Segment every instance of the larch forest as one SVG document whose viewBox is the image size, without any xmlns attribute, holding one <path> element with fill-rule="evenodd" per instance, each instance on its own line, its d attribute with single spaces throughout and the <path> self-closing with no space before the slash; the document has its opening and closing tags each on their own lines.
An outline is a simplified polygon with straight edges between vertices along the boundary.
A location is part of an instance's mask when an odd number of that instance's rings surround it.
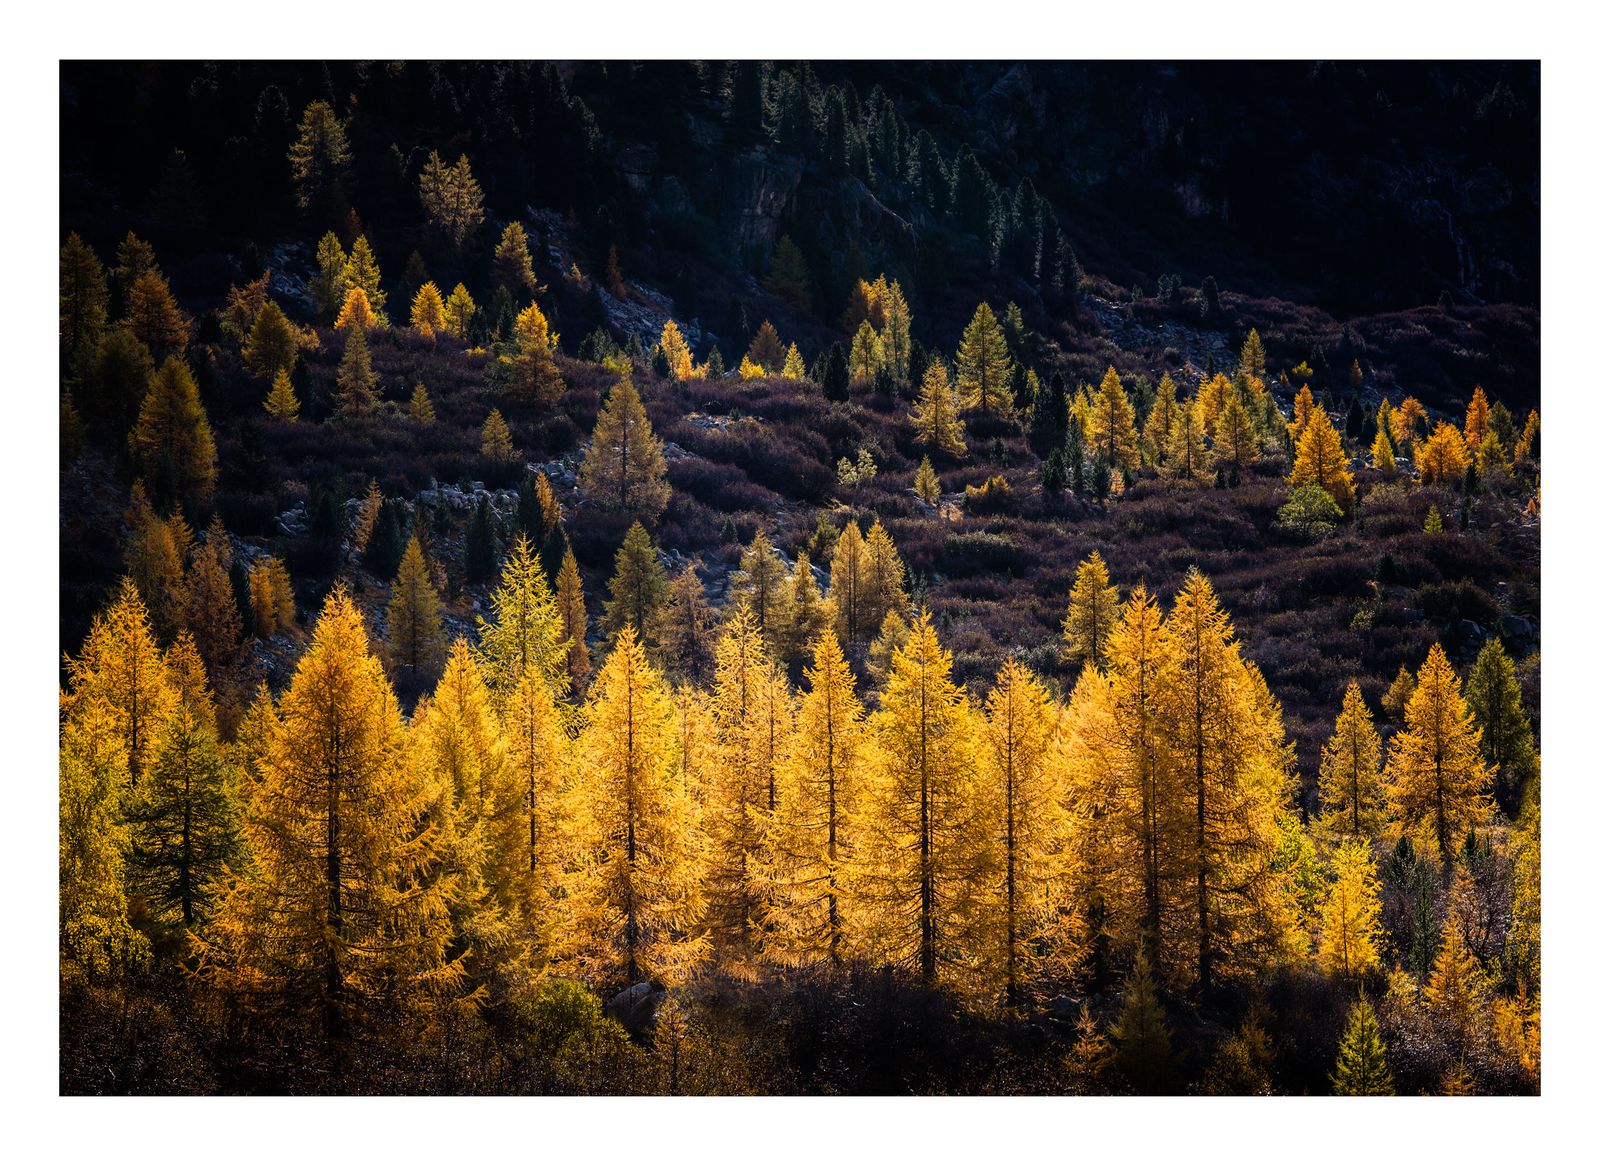
<svg viewBox="0 0 1600 1156">
<path fill-rule="evenodd" d="M 1535 63 L 658 62 L 63 62 L 60 72 L 59 1082 L 63 1094 L 852 1094 L 1537 1095 L 1541 1030 L 1539 65 Z"/>
</svg>

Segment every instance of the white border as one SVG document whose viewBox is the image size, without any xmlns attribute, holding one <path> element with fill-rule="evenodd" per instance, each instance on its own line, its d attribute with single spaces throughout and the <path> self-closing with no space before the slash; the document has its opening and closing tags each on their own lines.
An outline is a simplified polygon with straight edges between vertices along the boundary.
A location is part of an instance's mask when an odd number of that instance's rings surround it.
<svg viewBox="0 0 1600 1156">
<path fill-rule="evenodd" d="M 1274 1149 L 1345 1154 L 1373 1146 L 1472 1144 L 1474 1150 L 1560 1137 L 1592 1094 L 1595 826 L 1592 726 L 1597 615 L 1593 608 L 1595 479 L 1591 442 L 1597 426 L 1594 325 L 1600 267 L 1594 248 L 1593 68 L 1579 24 L 1553 5 L 1343 3 L 1330 9 L 1273 3 L 1155 2 L 1087 9 L 991 2 L 951 9 L 824 2 L 756 7 L 747 3 L 542 5 L 477 2 L 448 17 L 436 4 L 334 5 L 291 2 L 260 5 L 195 4 L 34 6 L 12 15 L 1 80 L 8 109 L 7 244 L 4 460 L 9 469 L 1 576 L 9 828 L 0 844 L 6 900 L 4 1095 L 12 1143 L 71 1152 L 107 1146 L 133 1153 L 201 1142 L 223 1153 L 443 1147 L 608 1150 L 773 1152 L 1079 1150 L 1168 1146 L 1186 1154 Z M 682 1101 L 114 1101 L 57 1100 L 55 939 L 53 690 L 42 671 L 57 651 L 56 467 L 53 312 L 58 210 L 58 60 L 63 57 L 306 57 L 335 57 L 696 57 L 1107 58 L 1542 58 L 1544 237 L 1544 388 L 1546 496 L 1543 733 L 1548 854 L 1543 1097 L 1532 1101 L 1301 1102 L 1008 1100 Z"/>
</svg>

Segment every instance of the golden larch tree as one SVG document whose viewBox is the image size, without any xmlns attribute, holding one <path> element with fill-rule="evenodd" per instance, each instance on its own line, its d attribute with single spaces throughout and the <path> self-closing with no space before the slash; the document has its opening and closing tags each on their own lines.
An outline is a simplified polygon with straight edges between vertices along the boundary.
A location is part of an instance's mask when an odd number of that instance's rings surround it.
<svg viewBox="0 0 1600 1156">
<path fill-rule="evenodd" d="M 572 859 L 565 837 L 571 822 L 569 789 L 574 772 L 569 712 L 558 702 L 549 683 L 531 668 L 504 702 L 500 722 L 506 746 L 509 773 L 493 816 L 498 861 L 493 870 L 494 885 L 505 888 L 510 906 L 525 934 L 538 938 L 548 951 L 549 928 L 541 925 L 554 919 L 553 898 Z"/>
<path fill-rule="evenodd" d="M 452 645 L 441 676 L 429 697 L 419 705 L 408 733 L 408 760 L 418 777 L 436 789 L 432 818 L 442 833 L 440 842 L 455 877 L 450 907 L 467 982 L 475 997 L 497 1002 L 525 983 L 533 965 L 531 923 L 535 907 L 528 859 L 523 852 L 521 816 L 514 813 L 513 798 L 520 786 L 482 670 L 464 639 Z"/>
<path fill-rule="evenodd" d="M 1121 955 L 1141 948 L 1163 974 L 1180 973 L 1181 930 L 1189 913 L 1182 889 L 1193 844 L 1192 820 L 1184 789 L 1184 770 L 1173 756 L 1168 741 L 1172 710 L 1168 656 L 1170 641 L 1159 606 L 1142 585 L 1134 589 L 1109 634 L 1103 668 L 1087 665 L 1074 684 L 1063 723 L 1064 793 L 1073 821 L 1075 858 L 1081 863 L 1078 902 L 1095 915 L 1091 933 L 1106 940 Z"/>
<path fill-rule="evenodd" d="M 295 422 L 298 418 L 300 403 L 296 395 L 288 371 L 280 370 L 276 375 L 264 404 L 265 411 L 275 419 L 286 422 Z"/>
<path fill-rule="evenodd" d="M 785 963 L 802 965 L 824 960 L 836 966 L 845 958 L 854 923 L 853 900 L 846 886 L 846 865 L 853 859 L 857 836 L 858 810 L 862 802 L 864 745 L 863 710 L 855 692 L 855 681 L 832 629 L 825 629 L 812 650 L 796 714 L 794 738 L 778 765 L 777 808 L 766 818 L 762 862 L 772 899 L 764 943 L 767 956 Z"/>
<path fill-rule="evenodd" d="M 1194 918 L 1187 954 L 1201 991 L 1209 990 L 1216 978 L 1249 973 L 1263 965 L 1291 958 L 1301 947 L 1288 870 L 1277 862 L 1281 836 L 1279 823 L 1290 812 L 1287 755 L 1280 710 L 1257 669 L 1241 657 L 1230 623 L 1206 577 L 1192 570 L 1167 618 L 1170 708 L 1168 743 L 1181 772 L 1193 842 L 1182 890 Z"/>
<path fill-rule="evenodd" d="M 191 323 L 179 308 L 166 279 L 158 270 L 150 268 L 133 281 L 127 295 L 127 314 L 123 323 L 149 350 L 156 361 L 182 356 L 189 342 Z"/>
<path fill-rule="evenodd" d="M 777 658 L 793 667 L 805 660 L 833 619 L 811 567 L 808 551 L 803 550 L 798 553 L 785 585 L 783 596 L 782 630 L 777 641 Z"/>
<path fill-rule="evenodd" d="M 89 696 L 76 701 L 63 719 L 59 744 L 59 950 L 62 980 L 102 982 L 141 964 L 150 954 L 147 938 L 130 924 L 125 886 L 129 831 L 122 821 L 123 787 L 129 756 L 124 738 L 128 728 L 105 697 Z"/>
<path fill-rule="evenodd" d="M 431 152 L 419 175 L 419 196 L 428 219 L 444 236 L 454 251 L 459 254 L 484 220 L 483 192 L 473 174 L 467 157 L 462 153 L 453 166 L 442 162 L 437 152 Z"/>
<path fill-rule="evenodd" d="M 586 682 L 590 668 L 590 661 L 586 638 L 587 632 L 587 615 L 581 578 L 574 556 L 569 545 L 564 553 L 556 584 L 556 603 L 562 630 L 562 641 L 567 644 L 567 668 L 571 686 L 581 689 Z"/>
<path fill-rule="evenodd" d="M 1381 425 L 1371 444 L 1370 450 L 1372 467 L 1389 476 L 1393 476 L 1397 469 L 1393 447 L 1388 434 Z"/>
<path fill-rule="evenodd" d="M 369 414 L 378 406 L 377 380 L 372 368 L 365 328 L 357 326 L 350 329 L 336 374 L 337 388 L 337 413 L 342 417 L 361 417 Z"/>
<path fill-rule="evenodd" d="M 908 618 L 911 612 L 910 601 L 905 589 L 905 565 L 882 522 L 878 521 L 873 524 L 864 541 L 857 605 L 862 630 L 876 632 L 887 615 L 892 612 Z"/>
<path fill-rule="evenodd" d="M 498 408 L 493 408 L 486 418 L 480 433 L 480 452 L 491 461 L 504 464 L 517 461 L 517 454 L 511 436 L 510 430 Z"/>
<path fill-rule="evenodd" d="M 1390 433 L 1396 448 L 1409 448 L 1412 442 L 1427 432 L 1428 416 L 1427 411 L 1415 397 L 1407 396 L 1399 406 L 1392 409 L 1390 415 Z"/>
<path fill-rule="evenodd" d="M 363 235 L 357 237 L 341 272 L 341 288 L 340 299 L 344 300 L 351 289 L 360 288 L 365 299 L 372 319 L 369 323 L 379 326 L 388 326 L 388 320 L 385 311 L 387 296 L 381 288 L 381 274 L 375 257 L 367 238 Z"/>
<path fill-rule="evenodd" d="M 1308 384 L 1303 384 L 1293 399 L 1293 415 L 1287 426 L 1291 439 L 1296 442 L 1305 428 L 1313 410 L 1318 408 Z"/>
<path fill-rule="evenodd" d="M 496 286 L 504 288 L 513 295 L 542 291 L 534 271 L 525 228 L 519 220 L 507 223 L 495 248 L 493 259 L 493 279 Z"/>
<path fill-rule="evenodd" d="M 1333 735 L 1322 748 L 1318 784 L 1322 821 L 1332 835 L 1375 840 L 1385 828 L 1388 790 L 1382 776 L 1382 745 L 1358 683 L 1352 679 L 1347 685 Z"/>
<path fill-rule="evenodd" d="M 852 520 L 842 530 L 834 546 L 830 572 L 829 599 L 834 611 L 836 631 L 848 652 L 869 642 L 876 625 L 869 626 L 865 623 L 861 602 L 862 575 L 865 565 L 866 545 L 856 522 Z"/>
<path fill-rule="evenodd" d="M 132 831 L 130 880 L 159 918 L 177 917 L 185 928 L 194 928 L 208 913 L 224 877 L 224 867 L 236 859 L 238 823 L 230 763 L 225 759 L 216 730 L 215 712 L 201 655 L 190 636 L 182 633 L 166 657 L 175 693 L 173 707 L 162 719 L 149 772 L 129 802 L 127 814 Z"/>
<path fill-rule="evenodd" d="M 208 667 L 220 672 L 237 658 L 243 630 L 237 599 L 230 580 L 231 552 L 219 519 L 214 519 L 186 577 L 183 595 L 183 618 L 195 645 Z"/>
<path fill-rule="evenodd" d="M 427 281 L 417 291 L 412 302 L 410 316 L 411 325 L 425 338 L 432 340 L 438 331 L 446 330 L 444 303 L 438 288 L 432 281 Z"/>
<path fill-rule="evenodd" d="M 1072 973 L 1083 951 L 1083 923 L 1069 896 L 1066 827 L 1063 811 L 1062 768 L 1057 755 L 1057 707 L 1037 678 L 1014 659 L 1006 660 L 984 705 L 990 781 L 977 792 L 976 804 L 995 844 L 1000 894 L 988 914 L 994 946 L 990 954 L 1008 1006 L 1021 1004 L 1023 990 L 1042 974 L 1058 980 Z"/>
<path fill-rule="evenodd" d="M 1231 391 L 1217 418 L 1215 439 L 1217 458 L 1242 471 L 1260 457 L 1259 443 L 1253 421 L 1237 391 Z"/>
<path fill-rule="evenodd" d="M 440 612 L 440 602 L 430 569 L 417 536 L 413 534 L 407 543 L 391 590 L 385 613 L 385 627 L 390 661 L 394 669 L 401 670 L 412 680 L 423 684 L 433 677 L 443 654 L 445 642 Z"/>
<path fill-rule="evenodd" d="M 77 658 L 68 661 L 69 691 L 65 705 L 69 717 L 94 705 L 101 715 L 95 726 L 111 726 L 122 762 L 117 770 L 127 786 L 136 787 L 148 762 L 162 721 L 174 707 L 176 693 L 143 603 L 132 580 L 124 576 L 112 604 L 95 619 Z M 105 749 L 96 737 L 96 750 Z"/>
<path fill-rule="evenodd" d="M 705 941 L 698 931 L 704 903 L 697 866 L 696 842 L 688 786 L 677 773 L 677 723 L 672 699 L 659 674 L 650 666 L 636 632 L 629 626 L 622 631 L 593 682 L 574 759 L 573 869 L 566 877 L 570 893 L 561 919 L 564 943 L 559 953 L 576 970 L 601 985 L 655 979 L 676 984 L 691 974 L 705 955 Z"/>
<path fill-rule="evenodd" d="M 1357 979 L 1379 968 L 1382 941 L 1381 910 L 1377 872 L 1369 844 L 1363 837 L 1342 840 L 1331 852 L 1329 865 L 1331 877 L 1317 907 L 1317 958 L 1325 970 L 1348 980 Z"/>
<path fill-rule="evenodd" d="M 959 402 L 955 391 L 949 383 L 946 369 L 942 362 L 934 362 L 925 371 L 918 400 L 913 408 L 911 419 L 916 431 L 915 441 L 920 444 L 929 445 L 949 455 L 958 457 L 966 455 L 965 427 L 959 416 Z"/>
<path fill-rule="evenodd" d="M 630 373 L 625 371 L 610 391 L 598 417 L 591 444 L 584 454 L 579 483 L 585 494 L 604 508 L 653 522 L 665 508 L 670 494 L 662 445 L 653 430 Z"/>
<path fill-rule="evenodd" d="M 983 948 L 984 914 L 995 893 L 994 836 L 982 821 L 976 797 L 985 778 L 986 751 L 979 722 L 964 693 L 951 679 L 952 660 L 924 615 L 917 616 L 905 645 L 895 653 L 878 711 L 870 718 L 871 746 L 869 799 L 852 885 L 862 904 L 863 944 L 871 957 L 890 965 L 912 969 L 925 983 L 943 979 L 959 989 L 970 985 L 973 967 Z"/>
<path fill-rule="evenodd" d="M 1436 425 L 1426 442 L 1415 447 L 1414 459 L 1421 484 L 1455 485 L 1464 478 L 1471 460 L 1470 449 L 1459 428 L 1452 423 L 1442 422 Z"/>
<path fill-rule="evenodd" d="M 781 368 L 785 355 L 785 350 L 776 329 L 769 320 L 763 320 L 751 342 L 746 355 L 746 360 L 760 367 L 767 373 L 775 373 Z"/>
<path fill-rule="evenodd" d="M 1119 614 L 1118 589 L 1109 579 L 1109 573 L 1099 553 L 1096 549 L 1077 568 L 1074 584 L 1070 592 L 1068 611 L 1062 624 L 1063 634 L 1068 657 L 1087 665 L 1098 665 L 1102 663 L 1111 632 Z"/>
<path fill-rule="evenodd" d="M 1242 347 L 1237 376 L 1241 382 L 1253 379 L 1266 381 L 1266 358 L 1263 344 L 1257 329 L 1251 328 Z"/>
<path fill-rule="evenodd" d="M 863 319 L 853 336 L 848 356 L 849 377 L 852 383 L 862 385 L 870 383 L 878 371 L 885 363 L 884 348 L 879 334 L 869 321 Z"/>
<path fill-rule="evenodd" d="M 1168 439 L 1164 451 L 1163 473 L 1167 478 L 1189 480 L 1203 476 L 1210 468 L 1210 452 L 1205 442 L 1202 425 L 1193 400 L 1186 403 L 1180 403 L 1175 411 Z"/>
<path fill-rule="evenodd" d="M 442 859 L 444 835 L 436 818 L 440 786 L 407 766 L 405 732 L 399 706 L 373 653 L 360 611 L 340 585 L 323 606 L 312 639 L 278 705 L 242 824 L 252 855 L 252 871 L 233 878 L 207 934 L 199 969 L 243 1007 L 288 1013 L 317 1009 L 329 1034 L 343 1035 L 366 1013 L 378 1007 L 425 1010 L 457 995 L 462 983 L 462 963 L 451 951 L 457 876 Z"/>
<path fill-rule="evenodd" d="M 1466 833 L 1489 822 L 1490 811 L 1488 793 L 1493 778 L 1480 750 L 1481 736 L 1461 691 L 1461 681 L 1436 641 L 1416 674 L 1416 687 L 1405 705 L 1405 726 L 1390 739 L 1388 762 L 1391 812 L 1399 831 L 1434 849 L 1448 871 Z"/>
<path fill-rule="evenodd" d="M 109 292 L 104 268 L 94 249 L 75 232 L 70 232 L 59 253 L 58 334 L 64 362 L 71 363 L 87 356 L 97 347 L 106 328 L 109 304 Z"/>
<path fill-rule="evenodd" d="M 151 381 L 129 441 L 138 471 L 147 483 L 153 484 L 161 475 L 167 462 L 175 475 L 180 498 L 187 502 L 202 502 L 210 495 L 216 480 L 217 456 L 212 430 L 199 396 L 198 386 L 187 365 L 178 357 L 168 357 Z"/>
<path fill-rule="evenodd" d="M 419 381 L 415 385 L 407 407 L 410 418 L 419 425 L 424 427 L 433 425 L 436 420 L 436 413 L 425 385 Z"/>
<path fill-rule="evenodd" d="M 458 283 L 444 303 L 444 328 L 458 339 L 465 340 L 468 334 L 468 327 L 473 316 L 477 311 L 477 306 L 464 284 Z"/>
<path fill-rule="evenodd" d="M 346 293 L 344 300 L 334 324 L 335 330 L 365 330 L 377 326 L 377 319 L 364 290 L 359 286 L 351 286 Z"/>
<path fill-rule="evenodd" d="M 287 319 L 276 302 L 268 300 L 264 304 L 250 328 L 242 350 L 243 360 L 246 370 L 259 379 L 268 380 L 293 369 L 300 347 L 300 335 Z"/>
<path fill-rule="evenodd" d="M 938 507 L 941 489 L 938 477 L 928 456 L 924 455 L 913 480 L 913 490 L 917 496 L 930 506 Z"/>
<path fill-rule="evenodd" d="M 692 354 L 679 328 L 670 317 L 663 326 L 659 341 L 659 347 L 672 376 L 679 380 L 687 380 L 697 376 Z"/>
<path fill-rule="evenodd" d="M 530 304 L 517 315 L 514 332 L 515 353 L 505 360 L 508 387 L 514 394 L 540 406 L 552 406 L 565 390 L 565 382 L 554 359 L 551 336 L 546 318 L 536 304 Z"/>
<path fill-rule="evenodd" d="M 737 607 L 717 646 L 715 683 L 710 700 L 716 755 L 708 770 L 705 811 L 707 925 L 721 966 L 737 973 L 754 965 L 769 910 L 762 880 L 762 837 L 766 822 L 777 806 L 778 767 L 787 746 L 793 718 L 787 688 L 772 661 L 767 644 L 749 608 Z"/>
<path fill-rule="evenodd" d="M 1482 386 L 1476 387 L 1466 412 L 1463 436 L 1468 449 L 1473 453 L 1477 453 L 1490 429 L 1490 407 Z"/>
<path fill-rule="evenodd" d="M 1163 372 L 1142 431 L 1142 437 L 1151 449 L 1154 459 L 1164 459 L 1180 406 L 1176 391 L 1176 385 L 1169 372 Z"/>
<path fill-rule="evenodd" d="M 1088 443 L 1099 456 L 1111 466 L 1131 470 L 1138 468 L 1138 436 L 1135 411 L 1113 366 L 1108 368 L 1091 404 L 1086 431 Z"/>
<path fill-rule="evenodd" d="M 254 626 L 257 637 L 266 639 L 296 626 L 296 612 L 292 582 L 286 564 L 276 555 L 261 560 L 250 570 L 248 584 Z"/>
<path fill-rule="evenodd" d="M 490 617 L 478 617 L 479 649 L 484 678 L 499 703 L 504 701 L 531 671 L 546 681 L 558 698 L 564 697 L 570 688 L 567 652 L 566 625 L 541 563 L 524 534 L 517 534 L 502 566 L 498 584 L 490 599 Z"/>
<path fill-rule="evenodd" d="M 1010 352 L 1002 329 L 987 302 L 980 302 L 965 330 L 957 351 L 957 388 L 963 408 L 1009 417 L 1014 404 L 1010 386 L 1013 369 Z"/>
<path fill-rule="evenodd" d="M 730 596 L 735 607 L 746 610 L 770 647 L 781 635 L 785 625 L 783 617 L 786 608 L 783 590 L 787 576 L 783 563 L 762 528 L 757 528 L 750 545 L 743 551 L 739 568 L 730 577 Z"/>
<path fill-rule="evenodd" d="M 1321 406 L 1313 406 L 1295 441 L 1295 459 L 1289 480 L 1290 487 L 1311 484 L 1318 485 L 1332 497 L 1347 517 L 1355 507 L 1355 493 L 1353 479 L 1349 470 L 1342 439 Z"/>
</svg>

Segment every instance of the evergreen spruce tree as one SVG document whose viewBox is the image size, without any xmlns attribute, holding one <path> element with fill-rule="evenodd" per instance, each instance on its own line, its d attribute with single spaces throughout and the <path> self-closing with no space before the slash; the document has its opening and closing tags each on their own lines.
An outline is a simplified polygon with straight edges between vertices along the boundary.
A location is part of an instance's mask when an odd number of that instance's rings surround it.
<svg viewBox="0 0 1600 1156">
<path fill-rule="evenodd" d="M 362 555 L 362 565 L 375 576 L 386 581 L 394 577 L 405 549 L 406 540 L 397 506 L 394 502 L 384 501 L 381 505 L 365 550 Z"/>
<path fill-rule="evenodd" d="M 1149 962 L 1144 953 L 1139 951 L 1124 990 L 1122 1011 L 1108 1031 L 1116 1046 L 1116 1063 L 1124 1078 L 1138 1091 L 1149 1094 L 1163 1090 L 1170 1081 L 1174 1062 L 1170 1037 Z"/>
<path fill-rule="evenodd" d="M 465 540 L 464 557 L 465 574 L 467 582 L 486 582 L 494 578 L 499 562 L 499 553 L 497 520 L 486 496 L 480 496 L 473 515 L 468 524 Z"/>
</svg>

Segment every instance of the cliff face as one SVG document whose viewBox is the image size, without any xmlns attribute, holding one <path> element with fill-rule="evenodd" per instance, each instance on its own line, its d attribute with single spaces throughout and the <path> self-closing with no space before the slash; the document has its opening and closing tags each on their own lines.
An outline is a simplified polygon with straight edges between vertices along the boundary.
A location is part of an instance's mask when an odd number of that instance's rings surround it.
<svg viewBox="0 0 1600 1156">
<path fill-rule="evenodd" d="M 736 252 L 768 254 L 777 242 L 781 222 L 791 210 L 804 173 L 804 164 L 799 158 L 777 154 L 765 148 L 738 154 L 733 161 L 729 178 L 721 187 L 725 208 L 721 221 Z"/>
</svg>

